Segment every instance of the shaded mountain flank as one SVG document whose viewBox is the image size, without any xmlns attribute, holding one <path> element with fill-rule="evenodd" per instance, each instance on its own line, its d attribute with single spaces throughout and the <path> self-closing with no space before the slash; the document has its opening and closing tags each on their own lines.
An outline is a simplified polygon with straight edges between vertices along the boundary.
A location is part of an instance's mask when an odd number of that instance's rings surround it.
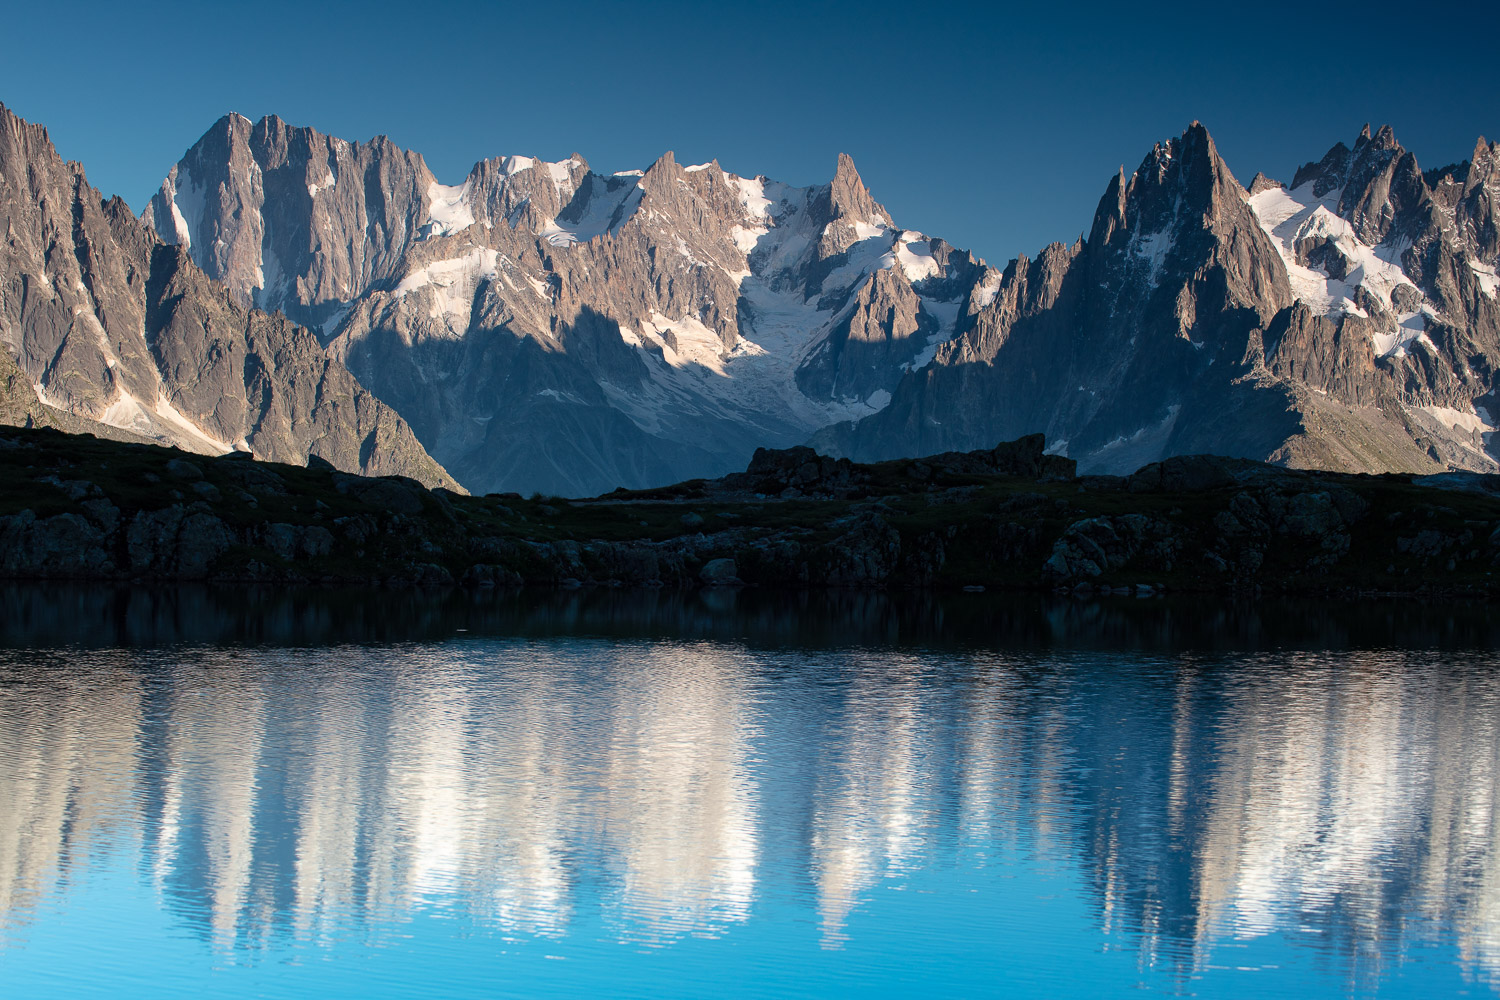
<svg viewBox="0 0 1500 1000">
<path fill-rule="evenodd" d="M 403 419 L 368 391 L 306 331 L 283 316 L 245 308 L 218 282 L 205 275 L 182 249 L 162 244 L 119 198 L 104 199 L 88 184 L 81 165 L 61 161 L 43 128 L 26 123 L 0 105 L 0 383 L 0 421 L 135 440 L 152 440 L 205 455 L 244 450 L 266 459 L 300 464 L 315 455 L 348 472 L 408 475 L 428 485 L 458 486 L 424 450 Z"/>
</svg>

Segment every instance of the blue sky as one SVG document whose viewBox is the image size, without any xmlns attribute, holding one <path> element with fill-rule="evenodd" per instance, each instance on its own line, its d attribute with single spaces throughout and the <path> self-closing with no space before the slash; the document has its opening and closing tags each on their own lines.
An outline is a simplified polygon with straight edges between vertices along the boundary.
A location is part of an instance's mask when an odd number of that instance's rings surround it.
<svg viewBox="0 0 1500 1000">
<path fill-rule="evenodd" d="M 355 141 L 381 134 L 422 153 L 440 179 L 454 184 L 482 157 L 516 152 L 556 159 L 577 151 L 604 172 L 646 166 L 668 148 L 687 164 L 716 158 L 730 171 L 808 185 L 830 178 L 838 151 L 849 151 L 875 195 L 902 225 L 942 237 L 997 263 L 1085 231 L 1107 180 L 1121 164 L 1133 169 L 1153 144 L 1202 119 L 1242 182 L 1259 170 L 1283 179 L 1338 140 L 1351 141 L 1363 122 L 1388 122 L 1425 167 L 1465 159 L 1479 134 L 1500 138 L 1500 89 L 1496 75 L 1500 5 L 1462 1 L 1451 5 L 1066 4 L 772 3 L 370 3 L 72 3 L 64 15 L 45 4 L 15 5 L 5 16 L 8 38 L 0 65 L 0 103 L 48 128 L 63 156 L 84 162 L 93 184 L 140 209 L 172 163 L 220 116 L 233 109 L 254 119 L 268 113 Z"/>
</svg>

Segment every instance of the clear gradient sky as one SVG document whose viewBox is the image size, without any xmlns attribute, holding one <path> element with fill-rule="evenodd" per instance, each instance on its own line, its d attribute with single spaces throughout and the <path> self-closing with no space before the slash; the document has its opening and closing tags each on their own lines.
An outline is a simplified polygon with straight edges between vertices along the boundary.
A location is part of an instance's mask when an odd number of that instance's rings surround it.
<svg viewBox="0 0 1500 1000">
<path fill-rule="evenodd" d="M 923 230 L 998 263 L 1086 231 L 1105 184 L 1121 163 L 1132 170 L 1153 144 L 1200 118 L 1244 183 L 1259 169 L 1284 180 L 1339 139 L 1350 142 L 1364 122 L 1389 123 L 1426 168 L 1467 158 L 1478 134 L 1500 138 L 1500 3 L 1463 0 L 1446 4 L 1077 4 L 771 3 L 361 3 L 85 3 L 7 5 L 0 63 L 0 103 L 48 128 L 62 155 L 83 162 L 94 185 L 141 210 L 171 164 L 223 113 L 270 114 L 355 141 L 382 133 L 423 154 L 439 179 L 454 184 L 482 157 L 519 152 L 555 160 L 577 151 L 601 172 L 644 167 L 669 148 L 686 164 L 717 158 L 730 171 L 810 185 L 830 178 L 838 151 L 849 151 L 874 194 L 904 227 Z"/>
</svg>

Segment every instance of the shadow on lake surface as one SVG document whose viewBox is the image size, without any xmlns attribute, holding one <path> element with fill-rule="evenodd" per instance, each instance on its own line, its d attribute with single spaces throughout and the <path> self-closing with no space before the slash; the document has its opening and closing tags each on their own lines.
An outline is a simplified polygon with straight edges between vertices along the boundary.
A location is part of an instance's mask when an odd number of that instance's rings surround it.
<svg viewBox="0 0 1500 1000">
<path fill-rule="evenodd" d="M 1403 604 L 1233 604 L 1179 600 L 1076 601 L 977 595 L 554 592 L 446 595 L 10 588 L 2 592 L 8 644 L 0 653 L 0 956 L 16 995 L 91 995 L 150 980 L 153 995 L 408 995 L 412 983 L 435 983 L 446 996 L 1035 996 L 1449 994 L 1491 990 L 1500 973 L 1500 674 L 1488 608 Z"/>
<path fill-rule="evenodd" d="M 420 591 L 339 589 L 267 589 L 196 586 L 168 588 L 11 584 L 0 587 L 0 643 L 21 646 L 73 645 L 91 647 L 218 643 L 293 646 L 430 641 L 460 634 L 535 637 L 582 635 L 616 638 L 686 638 L 741 641 L 760 648 L 790 645 L 820 648 L 848 646 L 1250 650 L 1283 647 L 1338 649 L 1398 647 L 1500 648 L 1500 620 L 1489 603 L 1398 600 L 1318 601 L 1181 596 L 1082 600 L 1038 594 L 835 591 L 777 592 L 723 588 L 691 591 L 584 589 L 580 590 Z"/>
</svg>

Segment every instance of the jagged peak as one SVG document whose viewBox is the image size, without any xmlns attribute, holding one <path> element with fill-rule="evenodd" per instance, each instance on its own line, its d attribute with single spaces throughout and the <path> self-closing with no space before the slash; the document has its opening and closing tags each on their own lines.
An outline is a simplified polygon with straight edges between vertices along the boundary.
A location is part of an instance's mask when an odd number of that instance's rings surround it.
<svg viewBox="0 0 1500 1000">
<path fill-rule="evenodd" d="M 850 155 L 841 151 L 838 155 L 836 170 L 829 188 L 829 205 L 831 218 L 849 218 L 861 220 L 869 220 L 878 216 L 887 217 L 882 208 L 876 203 L 861 177 Z"/>
<path fill-rule="evenodd" d="M 30 140 L 44 144 L 51 149 L 52 144 L 48 130 L 41 124 L 30 122 L 14 112 L 5 105 L 0 102 L 0 122 L 9 131 L 16 134 L 27 135 Z"/>
<path fill-rule="evenodd" d="M 1262 172 L 1257 172 L 1248 188 L 1248 194 L 1252 197 L 1268 190 L 1281 189 L 1286 186 L 1280 182 L 1267 176 Z"/>
<path fill-rule="evenodd" d="M 1500 166 L 1500 143 L 1491 144 L 1482 134 L 1477 139 L 1468 162 L 1471 165 L 1478 168 L 1482 171 Z"/>
<path fill-rule="evenodd" d="M 1308 161 L 1296 170 L 1291 186 L 1294 190 L 1311 181 L 1317 181 L 1335 171 L 1341 177 L 1352 152 L 1342 141 L 1338 141 L 1329 150 L 1320 161 Z"/>
<path fill-rule="evenodd" d="M 1367 123 L 1362 130 L 1354 146 L 1353 153 L 1355 157 L 1366 155 L 1371 151 L 1384 152 L 1401 149 L 1400 145 L 1396 138 L 1393 128 L 1388 124 L 1381 125 L 1372 135 L 1370 127 Z"/>
<path fill-rule="evenodd" d="M 638 183 L 643 190 L 657 197 L 668 197 L 667 193 L 675 181 L 686 178 L 686 172 L 677 161 L 673 151 L 669 150 L 664 153 L 645 170 Z"/>
<path fill-rule="evenodd" d="M 1127 226 L 1136 227 L 1144 225 L 1154 231 L 1166 222 L 1164 215 L 1178 212 L 1184 208 L 1196 213 L 1206 212 L 1226 188 L 1231 188 L 1242 198 L 1242 190 L 1220 157 L 1210 134 L 1200 121 L 1194 120 L 1181 135 L 1156 143 L 1134 172 L 1127 176 L 1123 168 L 1111 181 L 1099 205 L 1090 242 L 1107 242 L 1111 234 Z"/>
<path fill-rule="evenodd" d="M 1367 171 L 1372 157 L 1376 157 L 1381 165 L 1406 152 L 1397 139 L 1393 128 L 1387 123 L 1373 131 L 1367 122 L 1362 128 L 1352 149 L 1339 140 L 1318 162 L 1309 162 L 1298 168 L 1290 185 L 1294 189 L 1311 182 L 1315 196 L 1320 197 L 1343 186 L 1353 173 Z"/>
<path fill-rule="evenodd" d="M 676 171 L 681 169 L 676 160 L 674 151 L 668 149 L 655 161 L 646 169 L 646 174 L 650 175 L 653 171 L 670 172 Z"/>
<path fill-rule="evenodd" d="M 845 181 L 863 188 L 863 183 L 851 155 L 842 151 L 837 154 L 836 167 L 834 178 L 834 182 Z"/>
<path fill-rule="evenodd" d="M 716 157 L 704 163 L 695 164 L 684 167 L 684 171 L 688 173 L 693 173 L 708 172 L 713 176 L 720 179 L 725 175 Z"/>
<path fill-rule="evenodd" d="M 1216 172 L 1222 165 L 1216 146 L 1208 130 L 1197 120 L 1193 120 L 1181 135 L 1156 142 L 1130 179 L 1131 185 L 1148 173 L 1155 173 L 1160 180 L 1175 165 L 1179 171 L 1205 167 Z"/>
</svg>

